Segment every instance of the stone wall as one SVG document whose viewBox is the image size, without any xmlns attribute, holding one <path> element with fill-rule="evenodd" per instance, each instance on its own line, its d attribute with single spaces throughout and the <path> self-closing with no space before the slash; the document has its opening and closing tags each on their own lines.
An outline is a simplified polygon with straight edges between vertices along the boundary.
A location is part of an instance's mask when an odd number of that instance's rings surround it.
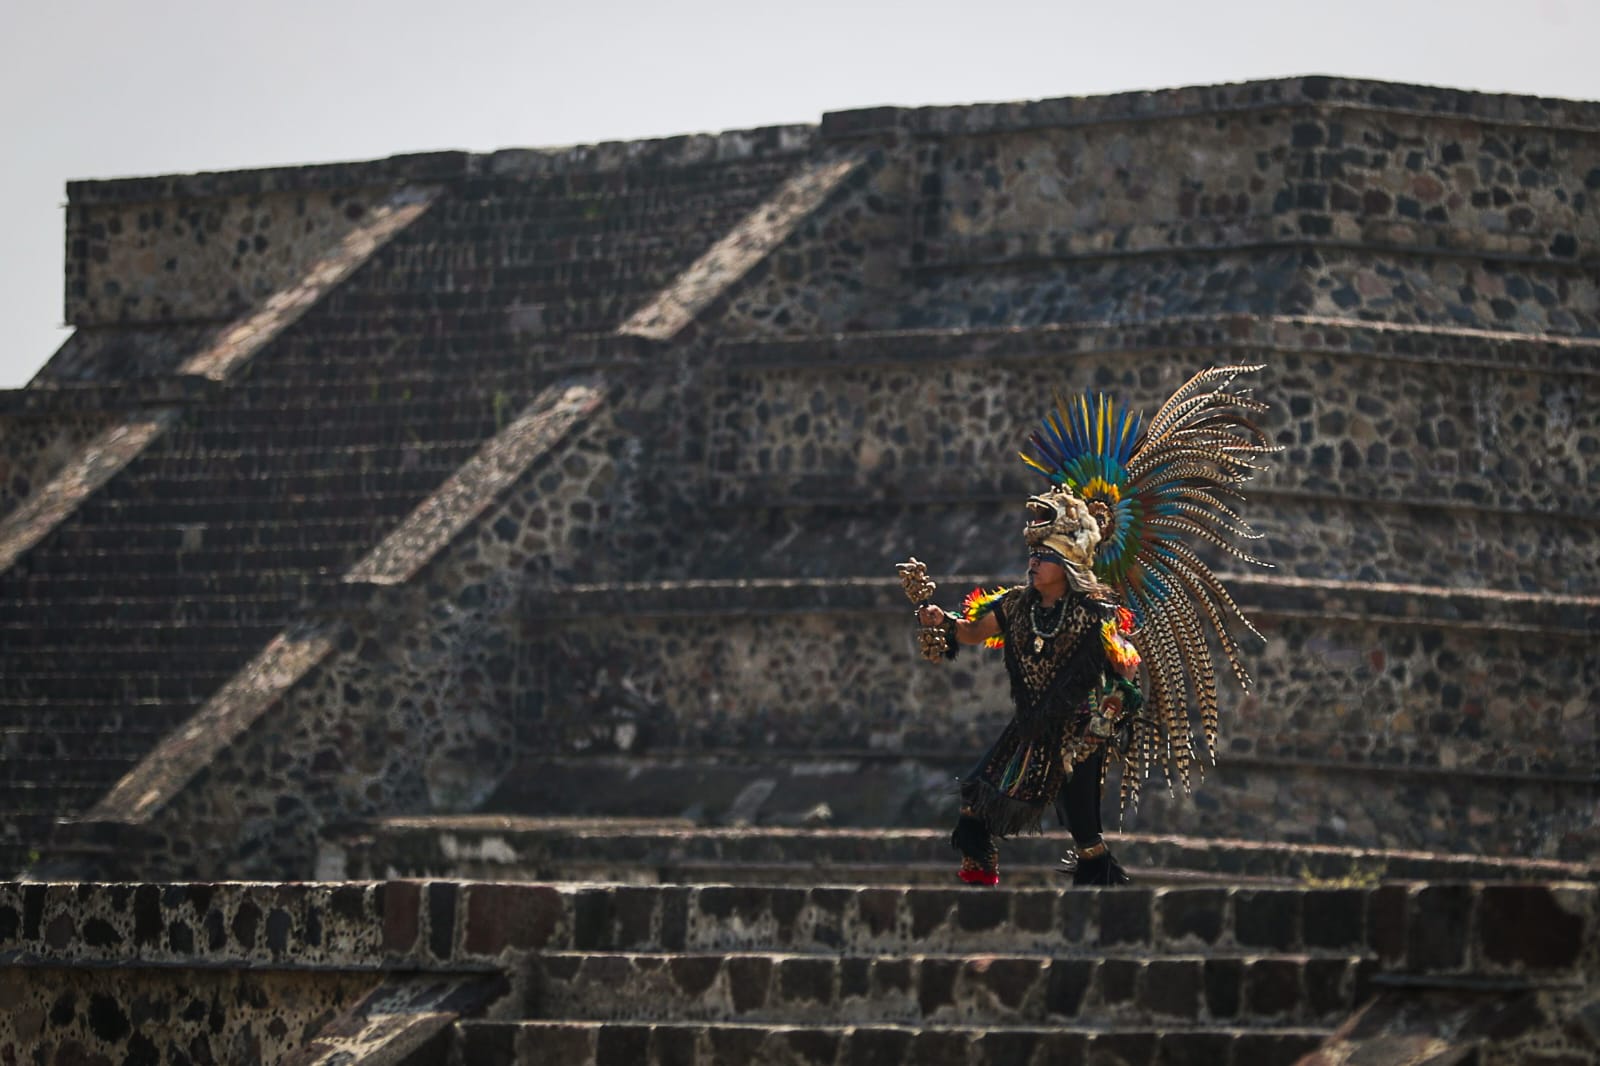
<svg viewBox="0 0 1600 1066">
<path fill-rule="evenodd" d="M 1169 802 L 1159 780 L 1146 783 L 1144 808 L 1129 825 L 1144 830 L 1511 855 L 1556 855 L 1570 835 L 1592 823 L 1593 790 L 1587 776 L 1597 746 L 1592 712 L 1600 685 L 1584 634 L 1426 625 L 1378 616 L 1321 618 L 1279 614 L 1246 602 L 1268 644 L 1246 654 L 1257 684 L 1247 696 L 1225 678 L 1219 767 L 1192 796 Z M 682 595 L 683 614 L 631 618 L 597 617 L 548 629 L 531 650 L 534 690 L 543 693 L 542 713 L 523 722 L 522 744 L 531 752 L 628 753 L 644 762 L 675 752 L 783 754 L 824 774 L 829 760 L 880 759 L 881 788 L 831 812 L 842 824 L 869 824 L 877 818 L 953 816 L 950 775 L 985 749 L 1011 715 L 1008 684 L 998 653 L 966 649 L 955 662 L 933 668 L 917 658 L 912 628 L 901 612 L 845 612 L 819 604 L 799 615 L 739 610 L 740 590 L 728 588 L 722 616 L 697 616 Z M 774 796 L 752 818 L 796 818 L 819 798 Z M 688 814 L 698 795 L 662 814 Z M 577 809 L 608 809 L 584 798 Z"/>
<path fill-rule="evenodd" d="M 827 216 L 795 235 L 774 262 L 781 269 L 735 303 L 729 332 L 773 336 L 867 328 L 966 328 L 1058 322 L 1140 321 L 1160 316 L 1231 313 L 1304 315 L 1533 333 L 1594 334 L 1597 306 L 1588 249 L 1600 229 L 1600 143 L 1591 106 L 1509 99 L 1321 79 L 1014 105 L 850 112 L 826 116 L 823 137 L 847 144 L 903 140 L 856 205 Z M 914 284 L 882 283 L 898 265 Z"/>
<path fill-rule="evenodd" d="M 403 526 L 381 552 L 385 565 L 355 568 L 351 582 L 333 598 L 339 613 L 333 652 L 296 681 L 193 776 L 156 781 L 162 801 L 130 823 L 117 803 L 103 804 L 78 831 L 80 844 L 108 831 L 113 839 L 138 840 L 138 869 L 179 876 L 248 877 L 274 872 L 313 876 L 320 832 L 329 825 L 382 813 L 472 809 L 483 802 L 516 763 L 516 718 L 528 713 L 527 663 L 520 647 L 526 583 L 584 571 L 584 555 L 608 521 L 627 516 L 640 481 L 632 471 L 638 455 L 609 413 L 588 417 L 572 435 L 546 441 L 510 490 L 497 497 L 460 538 L 448 544 L 415 543 Z M 376 583 L 396 552 L 419 557 L 395 564 L 403 579 L 414 565 L 421 573 L 395 584 Z M 483 501 L 447 486 L 440 493 L 454 509 L 480 507 Z M 113 871 L 122 869 L 115 855 L 103 859 Z"/>
<path fill-rule="evenodd" d="M 101 410 L 43 415 L 0 414 L 0 519 L 28 499 L 53 475 L 80 453 L 83 447 L 115 422 L 115 416 Z"/>
<path fill-rule="evenodd" d="M 317 975 L 231 971 L 126 969 L 112 970 L 38 967 L 0 970 L 0 1055 L 17 1061 L 102 1063 L 223 1062 L 243 1065 L 281 1062 L 375 985 L 373 976 L 362 974 Z"/>
<path fill-rule="evenodd" d="M 1260 424 L 1283 450 L 1254 481 L 1244 515 L 1268 535 L 1263 557 L 1292 574 L 1399 582 L 1595 593 L 1593 554 L 1600 447 L 1592 366 L 1556 366 L 1536 352 L 1515 368 L 1479 360 L 1464 367 L 1440 354 L 1304 350 L 1298 345 L 1153 347 L 1126 336 L 1088 337 L 1103 350 L 1067 351 L 1056 333 L 1014 333 L 993 353 L 976 346 L 915 353 L 916 335 L 906 335 L 899 359 L 869 358 L 867 345 L 851 355 L 771 366 L 736 363 L 703 394 L 707 464 L 715 501 L 744 508 L 878 500 L 901 506 L 921 498 L 955 504 L 951 523 L 964 535 L 991 509 L 1006 495 L 1025 494 L 1037 480 L 1014 455 L 1056 392 L 1103 391 L 1147 413 L 1195 370 L 1225 362 L 1266 364 L 1243 382 L 1270 406 Z M 941 532 L 939 514 L 923 511 L 910 529 L 884 509 L 883 551 L 875 564 L 856 554 L 845 572 L 879 571 L 904 541 L 943 568 L 950 552 L 968 558 L 974 549 Z M 1006 555 L 987 560 L 1004 573 L 1016 565 Z"/>
<path fill-rule="evenodd" d="M 72 183 L 68 186 L 66 319 L 75 326 L 227 319 L 234 316 L 301 278 L 397 186 L 425 179 L 459 176 L 467 158 L 461 153 L 443 153 L 356 164 L 164 178 Z"/>
<path fill-rule="evenodd" d="M 1573 130 L 1493 122 L 1467 116 L 1447 122 L 1412 114 L 1360 109 L 1289 107 L 1180 116 L 1136 124 L 1112 121 L 1063 127 L 947 136 L 921 149 L 917 160 L 931 177 L 921 220 L 925 247 L 917 258 L 932 265 L 977 259 L 1047 257 L 1199 249 L 1310 237 L 1406 250 L 1431 249 L 1575 263 L 1580 243 L 1600 235 L 1593 195 L 1600 186 L 1600 138 Z"/>
<path fill-rule="evenodd" d="M 1466 372 L 1444 359 L 1346 353 L 1342 356 L 1285 349 L 1101 350 L 1062 358 L 1041 344 L 992 358 L 947 356 L 887 365 L 843 360 L 781 368 L 737 368 L 704 397 L 709 450 L 723 498 L 753 482 L 769 485 L 781 478 L 843 481 L 839 490 L 872 488 L 882 492 L 911 480 L 944 490 L 955 484 L 1005 484 L 1025 469 L 1014 453 L 1057 394 L 1102 391 L 1148 413 L 1195 371 L 1227 361 L 1266 363 L 1262 371 L 1239 381 L 1270 406 L 1260 424 L 1284 450 L 1255 481 L 1270 490 L 1323 492 L 1364 499 L 1442 502 L 1465 500 L 1501 508 L 1590 515 L 1591 459 L 1600 441 L 1591 395 L 1595 371 L 1473 366 Z"/>
<path fill-rule="evenodd" d="M 416 1030 L 437 1033 L 464 1011 L 478 1012 L 504 994 L 516 976 L 515 960 L 554 932 L 561 905 L 551 889 L 523 898 L 524 914 L 511 914 L 494 886 L 391 884 L 8 884 L 0 884 L 0 1054 L 6 1061 L 52 1063 L 226 1063 L 241 1066 L 286 1062 L 417 1061 L 402 1054 L 417 1047 Z"/>
</svg>

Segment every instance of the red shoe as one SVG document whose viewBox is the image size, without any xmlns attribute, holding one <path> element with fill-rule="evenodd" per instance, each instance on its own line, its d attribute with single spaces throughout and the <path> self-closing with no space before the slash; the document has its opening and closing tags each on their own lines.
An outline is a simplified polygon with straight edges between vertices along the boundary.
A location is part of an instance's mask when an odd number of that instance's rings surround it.
<svg viewBox="0 0 1600 1066">
<path fill-rule="evenodd" d="M 958 878 L 965 883 L 989 886 L 996 886 L 999 882 L 999 877 L 997 864 L 987 867 L 968 857 L 963 857 L 958 874 Z"/>
</svg>

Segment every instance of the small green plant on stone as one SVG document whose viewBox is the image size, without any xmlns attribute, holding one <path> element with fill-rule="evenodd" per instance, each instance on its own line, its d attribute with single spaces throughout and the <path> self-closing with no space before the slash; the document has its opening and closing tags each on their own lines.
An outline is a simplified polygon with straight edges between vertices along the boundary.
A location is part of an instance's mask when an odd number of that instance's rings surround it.
<svg viewBox="0 0 1600 1066">
<path fill-rule="evenodd" d="M 1340 876 L 1329 877 L 1316 875 L 1307 864 L 1302 863 L 1299 876 L 1300 885 L 1310 888 L 1374 888 L 1383 882 L 1387 871 L 1386 861 L 1379 859 L 1358 860 L 1352 864 L 1349 870 Z"/>
</svg>

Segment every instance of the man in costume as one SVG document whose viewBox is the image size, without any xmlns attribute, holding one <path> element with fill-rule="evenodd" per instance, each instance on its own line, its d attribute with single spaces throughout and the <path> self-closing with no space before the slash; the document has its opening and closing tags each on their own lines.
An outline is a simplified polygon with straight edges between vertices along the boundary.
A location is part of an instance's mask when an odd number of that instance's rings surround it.
<svg viewBox="0 0 1600 1066">
<path fill-rule="evenodd" d="M 998 839 L 1039 826 L 1044 811 L 1053 805 L 1075 840 L 1075 855 L 1067 859 L 1076 884 L 1122 884 L 1129 879 L 1102 839 L 1101 796 L 1108 761 L 1122 764 L 1121 803 L 1136 803 L 1141 783 L 1155 762 L 1188 790 L 1194 757 L 1189 711 L 1191 696 L 1197 707 L 1210 761 L 1215 761 L 1217 714 L 1215 675 L 1205 630 L 1212 630 L 1242 687 L 1250 684 L 1229 627 L 1236 623 L 1255 632 L 1216 577 L 1185 541 L 1198 537 L 1254 563 L 1231 542 L 1256 536 L 1225 503 L 1274 448 L 1248 417 L 1265 406 L 1229 388 L 1235 376 L 1260 367 L 1221 367 L 1195 374 L 1141 427 L 1141 417 L 1101 396 L 1059 401 L 1021 457 L 1052 482 L 1049 490 L 1028 500 L 1024 536 L 1029 551 L 1028 584 L 969 595 L 959 616 L 930 603 L 935 584 L 915 557 L 897 567 L 909 598 L 916 602 L 923 656 L 935 661 L 954 657 L 960 644 L 1003 647 L 1016 713 L 995 743 L 960 781 L 962 808 L 951 844 L 963 855 L 958 877 L 971 884 L 998 884 Z"/>
</svg>

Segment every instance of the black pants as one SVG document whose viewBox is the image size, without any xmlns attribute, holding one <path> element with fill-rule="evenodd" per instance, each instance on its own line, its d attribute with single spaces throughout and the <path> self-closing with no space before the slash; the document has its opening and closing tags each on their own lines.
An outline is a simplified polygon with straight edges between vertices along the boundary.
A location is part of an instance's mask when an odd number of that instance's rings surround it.
<svg viewBox="0 0 1600 1066">
<path fill-rule="evenodd" d="M 1095 843 L 1102 836 L 1101 781 L 1104 754 L 1102 750 L 1098 752 L 1075 767 L 1071 779 L 1064 784 L 1058 793 L 1055 802 L 1056 815 L 1067 827 L 1077 845 L 1082 847 Z"/>
</svg>

